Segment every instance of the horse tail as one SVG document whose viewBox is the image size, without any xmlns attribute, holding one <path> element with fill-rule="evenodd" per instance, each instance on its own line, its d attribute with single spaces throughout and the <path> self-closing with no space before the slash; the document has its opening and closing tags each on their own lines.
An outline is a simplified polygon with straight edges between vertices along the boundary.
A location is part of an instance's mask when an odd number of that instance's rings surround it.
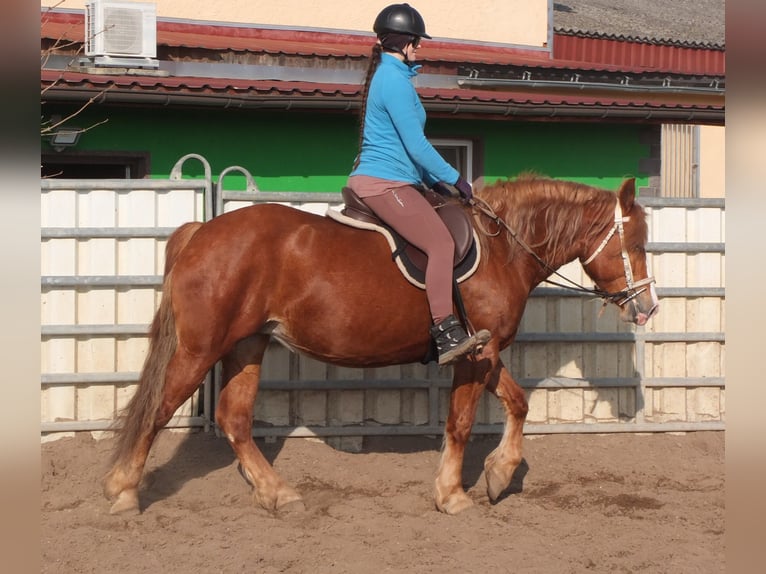
<svg viewBox="0 0 766 574">
<path fill-rule="evenodd" d="M 161 406 L 167 365 L 176 351 L 177 339 L 171 298 L 170 277 L 166 277 L 163 286 L 163 294 L 159 308 L 155 315 L 149 331 L 150 343 L 148 353 L 143 366 L 136 391 L 125 408 L 119 414 L 115 422 L 117 442 L 112 455 L 112 463 L 128 460 L 136 444 L 154 430 L 158 412 Z"/>
<path fill-rule="evenodd" d="M 180 253 L 202 224 L 198 222 L 191 222 L 183 225 L 170 236 L 166 249 L 165 270 L 161 302 L 150 327 L 149 334 L 150 341 L 148 353 L 143 366 L 136 391 L 125 408 L 119 413 L 114 425 L 116 433 L 116 445 L 112 455 L 112 463 L 128 460 L 136 444 L 154 431 L 158 413 L 161 407 L 167 366 L 176 351 L 177 339 L 171 293 L 172 269 Z"/>
</svg>

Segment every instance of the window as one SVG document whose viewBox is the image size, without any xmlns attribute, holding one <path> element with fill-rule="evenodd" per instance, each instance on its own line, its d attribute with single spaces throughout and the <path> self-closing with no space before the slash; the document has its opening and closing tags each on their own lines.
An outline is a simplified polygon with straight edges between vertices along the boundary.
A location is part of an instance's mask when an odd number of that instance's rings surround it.
<svg viewBox="0 0 766 574">
<path fill-rule="evenodd" d="M 458 170 L 463 178 L 472 183 L 477 176 L 475 172 L 478 161 L 475 155 L 476 142 L 468 139 L 435 138 L 429 140 L 432 144 L 445 160 Z"/>
</svg>

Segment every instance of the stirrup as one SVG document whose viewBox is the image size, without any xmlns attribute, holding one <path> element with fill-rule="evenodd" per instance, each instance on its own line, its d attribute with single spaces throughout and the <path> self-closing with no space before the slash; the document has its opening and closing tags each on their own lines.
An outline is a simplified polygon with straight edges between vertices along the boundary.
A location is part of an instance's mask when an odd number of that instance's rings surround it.
<svg viewBox="0 0 766 574">
<path fill-rule="evenodd" d="M 436 344 L 438 355 L 438 364 L 442 366 L 452 364 L 464 355 L 476 353 L 491 337 L 490 331 L 483 329 L 472 336 L 468 336 L 462 325 L 453 315 L 449 315 L 441 322 L 431 327 L 430 333 Z"/>
</svg>

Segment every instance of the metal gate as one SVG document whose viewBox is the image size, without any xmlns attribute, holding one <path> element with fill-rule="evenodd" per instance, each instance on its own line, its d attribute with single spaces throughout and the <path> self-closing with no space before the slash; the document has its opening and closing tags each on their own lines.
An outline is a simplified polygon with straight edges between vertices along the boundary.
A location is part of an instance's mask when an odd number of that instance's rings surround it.
<svg viewBox="0 0 766 574">
<path fill-rule="evenodd" d="M 724 337 L 724 203 L 723 199 L 642 198 L 650 217 L 650 258 L 658 280 L 662 311 L 644 329 L 621 324 L 614 313 L 599 317 L 600 303 L 558 288 L 538 287 L 529 300 L 517 342 L 501 356 L 528 395 L 530 411 L 525 430 L 528 434 L 571 432 L 643 432 L 723 429 L 725 416 Z M 42 366 L 42 433 L 107 429 L 132 392 L 146 351 L 148 325 L 159 300 L 165 240 L 177 225 L 261 202 L 279 202 L 320 214 L 341 202 L 340 193 L 261 192 L 246 169 L 234 165 L 221 173 L 214 189 L 206 160 L 193 154 L 180 159 L 169 180 L 43 181 Z M 323 436 L 351 449 L 365 435 L 440 435 L 446 418 L 451 370 L 416 364 L 374 369 L 339 368 L 294 354 L 275 343 L 267 351 L 254 418 L 254 436 Z M 197 396 L 179 410 L 169 426 L 211 428 L 220 374 L 215 370 Z M 502 433 L 505 416 L 497 400 L 487 394 L 480 404 L 474 433 Z M 206 165 L 205 180 L 181 180 L 181 165 L 192 158 Z M 226 191 L 225 178 L 234 172 L 246 176 L 246 191 Z M 574 262 L 561 270 L 575 281 L 588 283 L 580 266 Z"/>
<path fill-rule="evenodd" d="M 137 382 L 147 347 L 148 328 L 161 295 L 165 240 L 184 221 L 209 219 L 213 212 L 212 176 L 209 164 L 203 157 L 190 153 L 178 161 L 168 180 L 42 180 L 41 246 L 42 251 L 41 304 L 42 363 L 41 368 L 41 429 L 42 433 L 107 429 L 112 425 L 116 411 L 126 404 Z M 168 427 L 209 426 L 212 419 L 212 384 L 209 376 L 199 395 L 184 404 L 169 423 Z M 205 175 L 201 180 L 182 179 L 182 167 L 190 159 L 203 163 Z"/>
</svg>

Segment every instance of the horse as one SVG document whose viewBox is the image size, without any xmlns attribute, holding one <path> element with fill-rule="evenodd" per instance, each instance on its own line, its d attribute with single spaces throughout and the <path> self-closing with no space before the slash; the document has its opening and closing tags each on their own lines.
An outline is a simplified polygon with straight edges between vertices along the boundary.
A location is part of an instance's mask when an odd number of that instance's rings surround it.
<svg viewBox="0 0 766 574">
<path fill-rule="evenodd" d="M 428 351 L 430 318 L 425 292 L 407 281 L 392 261 L 389 247 L 381 234 L 348 226 L 330 218 L 275 203 L 263 203 L 221 214 L 206 222 L 186 223 L 172 233 L 167 245 L 162 297 L 150 328 L 150 344 L 137 388 L 115 425 L 115 445 L 103 486 L 112 513 L 140 513 L 139 485 L 153 441 L 177 410 L 200 386 L 207 372 L 221 360 L 223 379 L 214 419 L 238 458 L 243 475 L 253 487 L 253 502 L 275 513 L 304 508 L 301 495 L 275 472 L 252 438 L 252 416 L 264 354 L 272 338 L 291 350 L 327 363 L 350 367 L 376 367 L 422 361 Z M 493 338 L 481 349 L 454 364 L 449 408 L 433 493 L 436 510 L 457 515 L 474 504 L 462 486 L 463 459 L 480 397 L 486 389 L 500 400 L 505 411 L 504 432 L 496 448 L 484 460 L 486 487 L 490 502 L 495 503 L 509 485 L 522 457 L 523 428 L 528 409 L 525 393 L 499 358 L 500 351 L 513 343 L 530 292 L 565 263 L 579 259 L 598 296 L 619 306 L 620 319 L 642 326 L 659 309 L 653 278 L 648 275 L 645 247 L 648 233 L 645 211 L 635 199 L 635 178 L 623 181 L 617 193 L 574 182 L 531 176 L 494 182 L 478 191 L 466 209 L 480 243 L 482 258 L 475 272 L 460 284 L 463 306 L 472 327 L 489 330 Z"/>
</svg>

